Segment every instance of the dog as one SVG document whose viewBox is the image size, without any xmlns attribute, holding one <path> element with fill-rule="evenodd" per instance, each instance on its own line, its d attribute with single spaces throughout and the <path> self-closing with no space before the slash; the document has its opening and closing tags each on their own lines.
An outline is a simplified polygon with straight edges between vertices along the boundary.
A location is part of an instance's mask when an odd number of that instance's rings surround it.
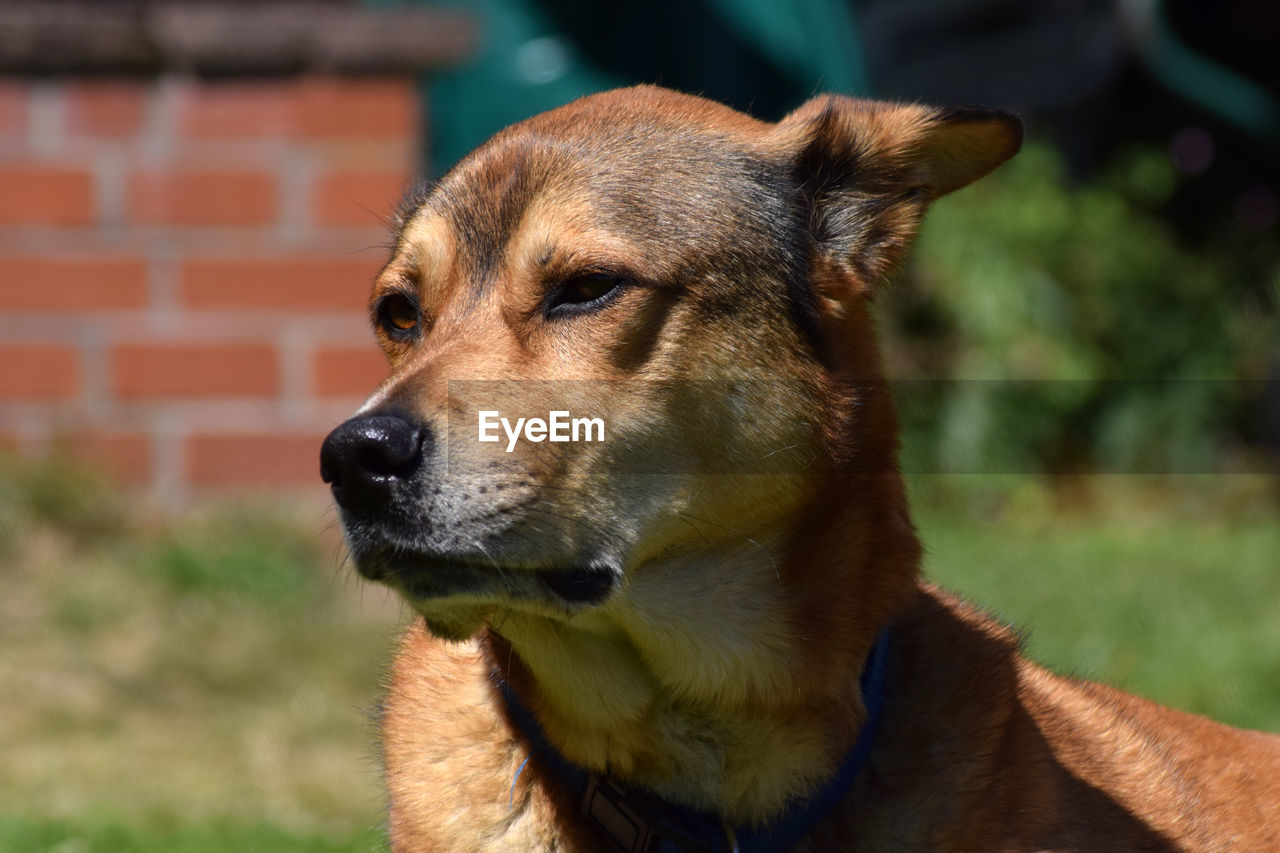
<svg viewBox="0 0 1280 853">
<path fill-rule="evenodd" d="M 799 850 L 803 851 L 1280 850 L 1280 737 L 1228 727 L 1094 684 L 1053 674 L 1022 657 L 1014 631 L 920 578 L 921 553 L 897 467 L 897 427 L 878 352 L 869 303 L 900 263 L 929 204 L 992 171 L 1021 147 L 1021 122 L 1008 113 L 817 96 L 773 125 L 700 98 L 645 86 L 589 96 L 505 129 L 404 205 L 370 304 L 373 327 L 393 370 L 358 413 L 327 437 L 320 455 L 358 572 L 400 592 L 421 617 L 403 635 L 380 716 L 394 851 Z M 566 440 L 569 414 L 603 425 L 590 440 Z"/>
</svg>

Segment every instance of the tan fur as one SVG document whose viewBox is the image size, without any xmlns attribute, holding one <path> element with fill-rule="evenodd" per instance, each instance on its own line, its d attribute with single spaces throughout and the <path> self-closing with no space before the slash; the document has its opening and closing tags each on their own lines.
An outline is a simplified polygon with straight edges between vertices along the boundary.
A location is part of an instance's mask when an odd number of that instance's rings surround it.
<svg viewBox="0 0 1280 853">
<path fill-rule="evenodd" d="M 893 638 L 884 716 L 869 763 L 843 800 L 800 845 L 801 850 L 1262 850 L 1280 847 L 1280 738 L 1228 728 L 1099 686 L 1058 677 L 1021 658 L 1011 631 L 918 578 L 920 554 L 896 464 L 897 424 L 881 370 L 868 301 L 900 261 L 929 202 L 988 173 L 1017 150 L 1021 131 L 1008 115 L 818 97 L 773 126 L 700 99 L 643 86 L 590 97 L 503 131 L 407 208 L 392 258 L 373 289 L 374 319 L 387 298 L 406 293 L 420 308 L 419 324 L 404 335 L 375 322 L 394 371 L 361 412 L 407 418 L 431 436 L 422 470 L 395 482 L 393 521 L 344 515 L 359 570 L 399 588 L 424 618 L 404 635 L 386 699 L 383 726 L 393 850 L 605 850 L 557 779 L 536 757 L 520 774 L 530 746 L 508 717 L 493 679 L 506 678 L 565 759 L 627 785 L 745 826 L 767 821 L 829 778 L 867 719 L 858 681 L 873 641 L 887 626 Z M 490 455 L 465 439 L 479 409 L 556 404 L 606 416 L 609 444 L 523 444 L 515 453 Z M 615 586 L 591 605 L 544 594 L 541 577 L 603 559 Z M 624 283 L 603 305 L 568 317 L 546 308 L 562 283 L 603 270 Z M 471 566 L 456 588 L 423 587 L 434 567 Z"/>
</svg>

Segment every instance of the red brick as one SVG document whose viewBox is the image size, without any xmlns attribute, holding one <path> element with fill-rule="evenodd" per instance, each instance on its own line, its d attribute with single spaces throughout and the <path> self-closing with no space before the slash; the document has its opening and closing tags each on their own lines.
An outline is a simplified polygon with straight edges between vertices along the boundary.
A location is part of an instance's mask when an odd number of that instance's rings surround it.
<svg viewBox="0 0 1280 853">
<path fill-rule="evenodd" d="M 4 136 L 17 137 L 25 133 L 27 125 L 27 106 L 26 89 L 22 84 L 9 82 L 0 82 L 0 135 Z"/>
<path fill-rule="evenodd" d="M 316 223 L 324 225 L 355 226 L 376 226 L 385 225 L 409 182 L 410 178 L 407 171 L 386 171 L 382 172 L 339 172 L 322 175 L 317 179 L 314 190 L 313 217 Z"/>
<path fill-rule="evenodd" d="M 314 378 L 314 393 L 322 397 L 345 396 L 366 396 L 389 375 L 390 370 L 384 355 L 371 344 L 363 347 L 329 347 L 317 349 L 312 358 L 312 374 Z"/>
<path fill-rule="evenodd" d="M 153 470 L 150 438 L 145 433 L 108 430 L 104 431 L 82 431 L 57 435 L 52 444 L 56 452 L 99 469 L 115 480 L 128 485 L 142 485 L 151 481 Z"/>
<path fill-rule="evenodd" d="M 149 90 L 143 82 L 107 81 L 93 81 L 71 84 L 66 91 L 66 128 L 71 134 L 104 137 L 117 137 L 134 136 L 141 132 Z"/>
<path fill-rule="evenodd" d="M 419 144 L 416 138 L 390 139 L 335 138 L 324 140 L 314 140 L 306 144 L 306 149 L 315 159 L 321 170 L 356 173 L 376 173 L 390 171 L 409 171 L 409 167 L 416 161 L 419 153 Z"/>
<path fill-rule="evenodd" d="M 279 393 L 280 381 L 277 353 L 271 345 L 232 343 L 210 344 L 159 344 L 123 344 L 114 348 L 111 369 L 111 386 L 114 393 L 123 398 L 269 397 Z"/>
<path fill-rule="evenodd" d="M 185 91 L 178 108 L 178 125 L 180 133 L 192 138 L 281 137 L 288 135 L 293 128 L 297 95 L 297 84 L 261 82 L 226 82 L 200 85 Z"/>
<path fill-rule="evenodd" d="M 319 475 L 319 450 L 325 434 L 284 434 L 274 432 L 242 434 L 196 434 L 189 437 L 185 446 L 186 479 L 196 486 L 228 487 L 241 486 L 275 487 L 290 485 L 314 485 L 318 490 L 322 487 Z"/>
<path fill-rule="evenodd" d="M 202 308 L 239 308 L 285 310 L 293 312 L 364 311 L 372 280 L 381 261 L 340 256 L 327 258 L 306 255 L 286 257 L 193 260 L 183 266 L 180 278 L 180 297 L 189 305 Z"/>
<path fill-rule="evenodd" d="M 74 348 L 46 345 L 0 345 L 0 400 L 38 400 L 42 401 L 63 400 L 74 396 L 80 390 L 81 380 L 78 352 Z"/>
<path fill-rule="evenodd" d="M 70 226 L 90 224 L 94 219 L 94 194 L 92 176 L 86 170 L 40 167 L 0 167 L 0 226 L 27 225 L 49 225 Z"/>
<path fill-rule="evenodd" d="M 418 111 L 414 83 L 407 78 L 360 79 L 313 78 L 300 83 L 294 121 L 294 133 L 301 138 L 370 137 L 399 138 L 416 136 Z"/>
<path fill-rule="evenodd" d="M 140 258 L 118 257 L 84 257 L 58 258 L 20 255 L 16 256 L 0 256 L 0 311 L 20 312 L 41 311 L 83 311 L 142 307 L 147 302 L 146 263 Z"/>
<path fill-rule="evenodd" d="M 275 220 L 278 208 L 276 186 L 273 176 L 262 172 L 236 172 L 176 170 L 137 173 L 130 177 L 128 191 L 128 206 L 131 218 L 140 223 L 202 226 L 217 225 L 263 226 Z"/>
<path fill-rule="evenodd" d="M 312 78 L 293 83 L 237 82 L 203 84 L 186 91 L 179 105 L 179 132 L 190 138 L 290 137 L 300 139 L 369 138 L 414 138 L 418 133 L 418 109 L 415 83 L 404 78 L 362 79 Z"/>
</svg>

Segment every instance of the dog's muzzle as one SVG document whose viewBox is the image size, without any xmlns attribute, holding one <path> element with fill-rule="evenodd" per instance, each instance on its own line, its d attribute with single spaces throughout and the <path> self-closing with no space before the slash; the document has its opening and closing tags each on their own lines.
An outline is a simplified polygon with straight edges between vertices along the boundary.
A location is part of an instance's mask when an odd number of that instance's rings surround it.
<svg viewBox="0 0 1280 853">
<path fill-rule="evenodd" d="M 427 601 L 460 595 L 510 601 L 542 602 L 559 608 L 589 606 L 603 602 L 615 589 L 621 572 L 608 561 L 592 560 L 517 569 L 497 563 L 488 550 L 460 547 L 436 537 L 459 526 L 433 523 L 422 496 L 432 488 L 432 454 L 438 450 L 429 426 L 397 413 L 384 411 L 355 416 L 332 431 L 321 445 L 320 472 L 341 510 L 356 568 L 364 577 L 389 583 L 412 600 Z"/>
</svg>

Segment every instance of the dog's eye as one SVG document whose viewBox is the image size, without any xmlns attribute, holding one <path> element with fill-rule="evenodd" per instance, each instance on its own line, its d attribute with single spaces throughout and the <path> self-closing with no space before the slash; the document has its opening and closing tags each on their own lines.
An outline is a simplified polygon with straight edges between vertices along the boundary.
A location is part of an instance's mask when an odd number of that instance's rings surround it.
<svg viewBox="0 0 1280 853">
<path fill-rule="evenodd" d="M 562 314 L 591 309 L 602 305 L 620 290 L 625 280 L 617 275 L 609 273 L 592 273 L 574 276 L 564 281 L 550 294 L 547 311 L 551 314 Z"/>
<path fill-rule="evenodd" d="M 417 304 L 405 294 L 392 292 L 388 294 L 378 301 L 376 309 L 377 324 L 390 335 L 397 337 L 409 336 L 416 332 L 420 323 L 420 313 Z"/>
</svg>

